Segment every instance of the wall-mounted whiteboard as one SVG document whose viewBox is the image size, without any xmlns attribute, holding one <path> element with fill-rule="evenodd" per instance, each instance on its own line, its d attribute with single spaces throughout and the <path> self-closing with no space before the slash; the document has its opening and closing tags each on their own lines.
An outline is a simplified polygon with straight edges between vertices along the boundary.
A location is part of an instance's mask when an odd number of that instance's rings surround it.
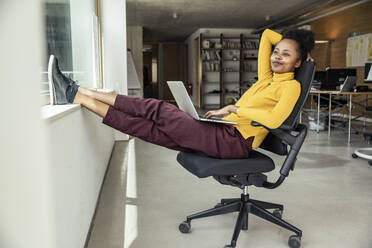
<svg viewBox="0 0 372 248">
<path fill-rule="evenodd" d="M 372 33 L 370 34 L 361 35 L 353 37 L 349 37 L 347 41 L 346 54 L 346 66 L 348 67 L 359 66 L 364 66 L 364 64 L 368 62 L 372 62 Z"/>
</svg>

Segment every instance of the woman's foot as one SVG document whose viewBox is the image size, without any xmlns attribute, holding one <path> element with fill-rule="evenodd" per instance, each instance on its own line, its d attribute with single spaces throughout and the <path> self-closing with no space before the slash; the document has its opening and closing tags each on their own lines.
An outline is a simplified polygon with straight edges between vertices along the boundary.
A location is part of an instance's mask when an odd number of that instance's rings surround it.
<svg viewBox="0 0 372 248">
<path fill-rule="evenodd" d="M 70 103 L 73 103 L 74 99 L 79 87 L 73 80 L 63 75 L 60 70 L 58 66 L 58 62 L 57 58 L 53 55 L 51 55 L 49 60 L 48 71 L 48 75 L 50 94 L 50 105 L 58 105 Z"/>
</svg>

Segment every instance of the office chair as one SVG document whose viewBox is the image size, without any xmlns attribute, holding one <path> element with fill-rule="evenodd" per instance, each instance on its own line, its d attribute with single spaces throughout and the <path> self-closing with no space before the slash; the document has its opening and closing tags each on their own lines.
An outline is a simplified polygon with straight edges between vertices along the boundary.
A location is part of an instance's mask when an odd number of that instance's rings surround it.
<svg viewBox="0 0 372 248">
<path fill-rule="evenodd" d="M 213 208 L 188 216 L 186 220 L 179 225 L 179 230 L 183 233 L 189 233 L 191 228 L 191 221 L 194 219 L 224 214 L 234 212 L 239 212 L 234 231 L 230 245 L 226 245 L 225 248 L 236 247 L 237 241 L 240 231 L 248 229 L 248 214 L 250 213 L 282 227 L 294 232 L 296 234 L 289 237 L 288 245 L 292 248 L 299 248 L 301 244 L 302 231 L 282 219 L 283 205 L 271 203 L 250 199 L 248 192 L 248 186 L 263 187 L 269 189 L 273 189 L 282 184 L 285 179 L 294 168 L 296 157 L 303 143 L 307 133 L 307 129 L 304 125 L 296 123 L 297 116 L 302 108 L 308 95 L 315 71 L 315 64 L 312 62 L 304 62 L 296 73 L 296 78 L 301 84 L 301 94 L 291 114 L 279 128 L 275 129 L 271 129 L 264 127 L 270 131 L 260 147 L 261 148 L 279 155 L 285 155 L 286 158 L 281 168 L 279 177 L 276 182 L 272 183 L 267 181 L 267 177 L 264 173 L 274 170 L 275 164 L 271 158 L 257 151 L 252 150 L 249 157 L 245 159 L 217 159 L 199 155 L 192 153 L 180 152 L 177 156 L 177 161 L 186 169 L 197 177 L 202 178 L 211 176 L 221 184 L 229 185 L 243 189 L 243 192 L 240 198 L 228 199 L 223 199 Z M 252 125 L 259 126 L 264 126 L 256 122 L 252 122 Z M 274 209 L 272 214 L 266 209 Z M 290 147 L 289 153 L 288 146 Z"/>
<path fill-rule="evenodd" d="M 369 165 L 372 166 L 372 155 L 371 155 L 367 153 L 372 151 L 372 147 L 363 147 L 365 148 L 360 148 L 356 149 L 352 155 L 353 158 L 357 158 L 359 157 L 363 158 L 367 160 Z M 363 136 L 364 138 L 367 142 L 369 145 L 372 141 L 372 132 L 363 132 Z M 372 106 L 367 106 L 366 109 L 366 111 L 372 111 Z"/>
</svg>

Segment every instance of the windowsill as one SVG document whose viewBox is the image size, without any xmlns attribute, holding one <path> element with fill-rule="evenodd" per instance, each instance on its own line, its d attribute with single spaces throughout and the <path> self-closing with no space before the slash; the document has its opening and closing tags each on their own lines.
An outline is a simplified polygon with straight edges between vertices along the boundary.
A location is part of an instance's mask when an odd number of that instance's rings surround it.
<svg viewBox="0 0 372 248">
<path fill-rule="evenodd" d="M 47 105 L 42 106 L 41 111 L 41 116 L 43 120 L 55 120 L 63 117 L 64 116 L 68 115 L 68 114 L 78 110 L 78 109 L 82 109 L 80 104 L 76 104 L 56 105 L 51 105 L 49 104 Z M 111 89 L 92 89 L 100 92 L 111 93 L 115 93 L 115 91 Z M 49 93 L 47 94 L 42 94 L 43 98 L 44 98 L 48 97 L 48 101 L 49 99 Z"/>
<path fill-rule="evenodd" d="M 67 104 L 65 105 L 46 105 L 41 108 L 41 116 L 43 120 L 47 120 L 49 121 L 58 119 L 82 108 L 80 104 Z"/>
</svg>

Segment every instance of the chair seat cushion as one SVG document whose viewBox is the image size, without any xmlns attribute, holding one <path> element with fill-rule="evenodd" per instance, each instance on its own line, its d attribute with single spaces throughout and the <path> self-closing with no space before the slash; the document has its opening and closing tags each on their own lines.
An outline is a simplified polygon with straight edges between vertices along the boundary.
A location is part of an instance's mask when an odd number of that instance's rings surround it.
<svg viewBox="0 0 372 248">
<path fill-rule="evenodd" d="M 182 152 L 178 153 L 177 160 L 183 167 L 193 174 L 200 178 L 212 176 L 225 176 L 246 174 L 253 173 L 262 173 L 272 171 L 275 167 L 273 160 L 269 157 L 263 154 L 253 150 L 254 151 L 250 151 L 250 157 L 245 159 L 220 159 L 208 157 L 200 155 L 193 153 L 188 153 Z"/>
</svg>

